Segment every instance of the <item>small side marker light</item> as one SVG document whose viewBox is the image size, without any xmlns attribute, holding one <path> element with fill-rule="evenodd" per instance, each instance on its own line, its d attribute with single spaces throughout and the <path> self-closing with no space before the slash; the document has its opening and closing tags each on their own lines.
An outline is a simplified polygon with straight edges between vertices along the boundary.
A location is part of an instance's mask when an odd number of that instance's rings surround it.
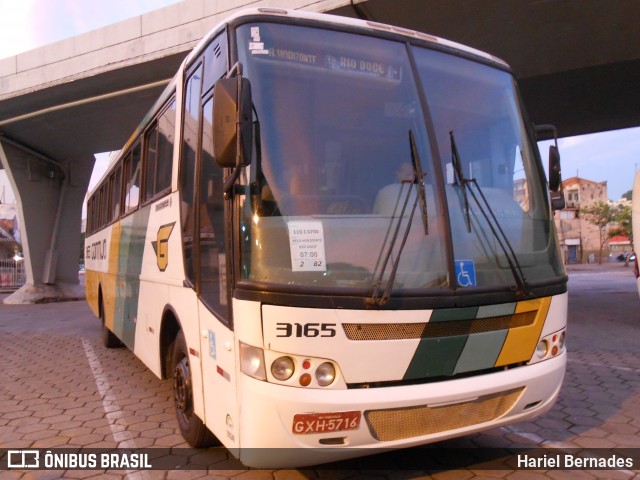
<svg viewBox="0 0 640 480">
<path fill-rule="evenodd" d="M 309 386 L 311 382 L 312 378 L 310 374 L 306 373 L 302 375 L 301 374 L 299 381 L 300 385 L 304 387 Z"/>
</svg>

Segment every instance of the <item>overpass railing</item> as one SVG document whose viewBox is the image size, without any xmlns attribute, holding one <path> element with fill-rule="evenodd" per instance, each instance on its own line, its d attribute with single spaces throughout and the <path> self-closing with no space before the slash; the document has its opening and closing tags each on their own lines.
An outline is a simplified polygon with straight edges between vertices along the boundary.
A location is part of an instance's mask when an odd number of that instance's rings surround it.
<svg viewBox="0 0 640 480">
<path fill-rule="evenodd" d="M 0 259 L 0 290 L 14 290 L 19 288 L 25 284 L 26 280 L 26 276 L 23 259 L 16 260 L 11 258 Z"/>
</svg>

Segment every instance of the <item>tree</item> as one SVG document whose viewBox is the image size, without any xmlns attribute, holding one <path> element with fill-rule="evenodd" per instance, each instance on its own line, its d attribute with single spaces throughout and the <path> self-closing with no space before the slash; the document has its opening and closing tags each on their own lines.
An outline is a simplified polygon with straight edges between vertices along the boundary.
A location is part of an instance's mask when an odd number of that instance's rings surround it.
<svg viewBox="0 0 640 480">
<path fill-rule="evenodd" d="M 628 237 L 633 246 L 632 214 L 632 210 L 630 206 L 626 205 L 624 206 L 620 206 L 615 209 L 615 216 L 614 220 L 617 224 L 616 228 L 611 230 L 610 236 L 621 235 Z"/>
<path fill-rule="evenodd" d="M 623 206 L 619 206 L 616 210 L 615 222 L 617 223 L 617 226 L 609 231 L 609 238 L 618 235 L 626 236 L 630 240 L 632 249 L 635 250 L 634 245 L 632 223 L 632 210 L 630 206 L 627 205 Z M 628 255 L 625 261 L 625 266 L 629 266 L 629 257 Z"/>
<path fill-rule="evenodd" d="M 617 213 L 617 209 L 606 202 L 600 201 L 580 210 L 580 214 L 585 220 L 598 228 L 600 241 L 599 254 L 599 263 L 602 264 L 602 252 L 604 245 L 608 240 L 607 231 L 607 227 L 616 219 Z"/>
</svg>

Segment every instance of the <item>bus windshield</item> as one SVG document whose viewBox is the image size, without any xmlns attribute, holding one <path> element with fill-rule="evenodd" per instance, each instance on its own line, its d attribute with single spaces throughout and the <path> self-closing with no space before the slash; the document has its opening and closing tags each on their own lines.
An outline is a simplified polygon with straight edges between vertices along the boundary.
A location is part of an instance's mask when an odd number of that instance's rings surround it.
<svg viewBox="0 0 640 480">
<path fill-rule="evenodd" d="M 546 199 L 543 178 L 524 128 L 511 74 L 464 58 L 400 42 L 343 32 L 271 23 L 250 23 L 237 28 L 238 58 L 251 85 L 261 144 L 244 179 L 241 258 L 242 280 L 284 288 L 334 288 L 343 293 L 369 295 L 378 287 L 392 289 L 393 295 L 416 295 L 419 291 L 468 288 L 511 288 L 516 283 L 510 258 L 514 256 L 530 284 L 564 275 L 555 251 L 555 234 Z M 456 139 L 459 162 L 467 186 L 454 175 L 452 138 Z M 477 188 L 494 216 L 484 215 L 471 190 Z M 506 233 L 507 250 L 496 236 L 494 222 Z"/>
</svg>

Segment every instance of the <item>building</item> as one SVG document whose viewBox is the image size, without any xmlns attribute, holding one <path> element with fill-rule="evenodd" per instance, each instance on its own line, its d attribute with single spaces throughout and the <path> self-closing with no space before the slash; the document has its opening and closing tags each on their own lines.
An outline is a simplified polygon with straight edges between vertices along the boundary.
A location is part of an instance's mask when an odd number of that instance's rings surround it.
<svg viewBox="0 0 640 480">
<path fill-rule="evenodd" d="M 607 189 L 607 181 L 596 182 L 578 177 L 573 177 L 563 181 L 563 187 L 566 205 L 565 210 L 555 211 L 555 222 L 560 245 L 565 263 L 592 263 L 597 261 L 600 251 L 601 238 L 599 229 L 594 225 L 581 218 L 580 210 L 599 202 L 608 202 Z"/>
<path fill-rule="evenodd" d="M 0 204 L 0 259 L 9 258 L 13 258 L 16 254 L 22 250 L 20 243 L 20 232 L 18 228 L 17 213 L 17 209 L 15 204 L 11 205 L 4 204 Z"/>
</svg>

